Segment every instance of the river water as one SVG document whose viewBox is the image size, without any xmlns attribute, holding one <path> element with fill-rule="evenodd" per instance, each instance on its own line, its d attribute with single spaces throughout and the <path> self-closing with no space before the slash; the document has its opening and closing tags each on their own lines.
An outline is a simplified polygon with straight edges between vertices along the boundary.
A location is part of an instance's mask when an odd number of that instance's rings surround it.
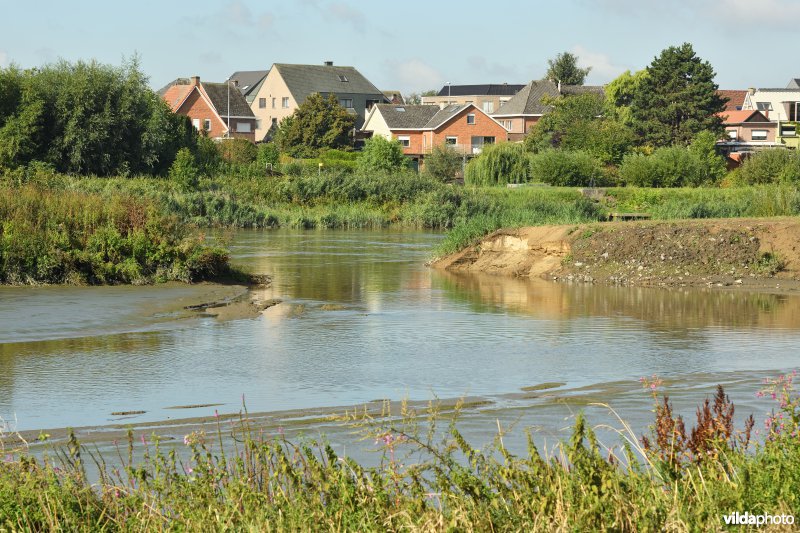
<svg viewBox="0 0 800 533">
<path fill-rule="evenodd" d="M 664 378 L 677 405 L 688 413 L 721 382 L 737 405 L 737 414 L 763 414 L 773 406 L 754 397 L 761 379 L 800 365 L 800 297 L 720 291 L 602 287 L 480 276 L 463 277 L 432 270 L 423 265 L 441 234 L 402 231 L 237 231 L 230 236 L 234 262 L 274 278 L 267 295 L 283 301 L 256 318 L 225 320 L 180 311 L 182 302 L 225 294 L 230 288 L 170 284 L 150 287 L 0 287 L 0 416 L 19 430 L 159 421 L 239 411 L 243 395 L 251 412 L 356 405 L 384 398 L 417 400 L 477 396 L 491 400 L 468 424 L 476 434 L 496 419 L 532 428 L 557 429 L 570 424 L 570 416 L 583 407 L 600 419 L 608 413 L 591 402 L 609 403 L 640 430 L 650 421 L 650 400 L 637 379 L 655 374 Z M 545 383 L 562 384 L 545 392 L 523 394 L 521 389 Z M 137 416 L 111 413 L 145 411 Z"/>
</svg>

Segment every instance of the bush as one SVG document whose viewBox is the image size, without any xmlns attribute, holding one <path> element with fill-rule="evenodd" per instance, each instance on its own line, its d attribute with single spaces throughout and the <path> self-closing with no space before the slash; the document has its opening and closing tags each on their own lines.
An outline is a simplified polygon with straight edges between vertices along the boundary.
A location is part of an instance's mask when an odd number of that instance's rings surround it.
<svg viewBox="0 0 800 533">
<path fill-rule="evenodd" d="M 258 151 L 255 145 L 247 139 L 237 138 L 221 140 L 216 146 L 222 160 L 232 165 L 248 165 L 256 161 Z"/>
<path fill-rule="evenodd" d="M 529 163 L 529 155 L 522 144 L 508 143 L 500 143 L 500 144 L 485 146 L 481 154 L 470 161 L 465 169 L 465 182 L 470 185 L 486 186 L 491 185 L 504 185 L 510 183 L 524 183 L 528 181 Z"/>
<path fill-rule="evenodd" d="M 795 183 L 800 182 L 800 154 L 784 149 L 769 149 L 757 153 L 746 159 L 738 170 L 736 180 L 742 184 L 763 184 L 784 182 Z"/>
<path fill-rule="evenodd" d="M 195 162 L 195 158 L 189 149 L 183 147 L 178 153 L 170 169 L 169 174 L 170 179 L 177 184 L 184 190 L 193 189 L 197 187 L 199 170 Z"/>
<path fill-rule="evenodd" d="M 389 172 L 398 170 L 407 166 L 408 160 L 404 154 L 402 145 L 396 140 L 389 140 L 379 135 L 366 140 L 363 151 L 358 159 L 357 167 L 359 171 L 364 172 L 378 171 Z"/>
<path fill-rule="evenodd" d="M 273 168 L 273 169 L 278 165 L 280 153 L 275 143 L 264 143 L 257 146 L 257 155 L 256 160 L 260 169 Z"/>
<path fill-rule="evenodd" d="M 603 179 L 603 170 L 600 162 L 588 153 L 579 151 L 546 150 L 538 154 L 532 155 L 530 159 L 531 176 L 533 181 L 560 186 L 587 186 L 600 185 Z"/>
<path fill-rule="evenodd" d="M 434 147 L 430 154 L 426 155 L 424 161 L 424 172 L 433 178 L 442 181 L 453 180 L 462 169 L 463 165 L 463 156 L 447 144 L 442 144 Z"/>
</svg>

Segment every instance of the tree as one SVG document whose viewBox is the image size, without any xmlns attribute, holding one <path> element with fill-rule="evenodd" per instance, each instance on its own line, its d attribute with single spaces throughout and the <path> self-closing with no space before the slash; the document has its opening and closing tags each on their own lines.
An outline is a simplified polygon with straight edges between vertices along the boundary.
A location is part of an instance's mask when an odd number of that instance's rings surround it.
<svg viewBox="0 0 800 533">
<path fill-rule="evenodd" d="M 699 131 L 707 130 L 717 135 L 723 134 L 722 119 L 716 114 L 724 110 L 725 101 L 717 92 L 718 87 L 714 80 L 715 73 L 711 65 L 697 56 L 689 42 L 679 46 L 666 48 L 647 68 L 647 75 L 641 79 L 630 104 L 632 117 L 644 143 L 656 147 L 677 144 L 688 145 Z"/>
<path fill-rule="evenodd" d="M 555 58 L 548 60 L 548 68 L 546 78 L 557 83 L 559 82 L 564 85 L 583 85 L 586 77 L 590 71 L 592 67 L 578 68 L 578 59 L 576 55 L 568 52 L 559 53 Z"/>
<path fill-rule="evenodd" d="M 347 112 L 338 102 L 336 95 L 330 93 L 327 98 L 316 92 L 307 98 L 295 111 L 291 116 L 286 118 L 280 123 L 274 140 L 281 150 L 294 157 L 316 157 L 321 149 L 327 148 L 336 149 L 351 149 L 351 133 L 355 124 L 355 117 Z"/>
<path fill-rule="evenodd" d="M 463 156 L 449 145 L 443 143 L 434 147 L 431 152 L 425 157 L 424 164 L 424 169 L 425 173 L 438 180 L 443 181 L 451 180 L 456 177 L 457 173 L 462 170 L 463 162 Z"/>
<path fill-rule="evenodd" d="M 420 93 L 413 92 L 407 95 L 405 99 L 407 105 L 418 105 L 422 103 L 422 97 L 429 96 L 437 96 L 439 91 L 432 89 L 431 90 L 427 90 Z"/>
<path fill-rule="evenodd" d="M 525 140 L 525 144 L 528 150 L 534 152 L 551 148 L 585 151 L 606 164 L 618 164 L 634 144 L 634 135 L 630 128 L 619 122 L 603 117 L 605 102 L 600 94 L 586 93 L 577 95 L 560 97 L 550 102 L 553 109 L 539 120 Z"/>
<path fill-rule="evenodd" d="M 357 168 L 364 172 L 383 171 L 389 172 L 398 170 L 407 166 L 408 160 L 404 154 L 402 146 L 398 140 L 389 140 L 382 136 L 378 135 L 366 140 L 362 153 L 358 159 Z"/>
<path fill-rule="evenodd" d="M 529 179 L 529 162 L 530 156 L 521 144 L 507 142 L 498 144 L 485 146 L 481 154 L 470 161 L 465 170 L 465 184 L 483 186 L 490 185 L 504 185 L 508 183 L 526 183 Z"/>
<path fill-rule="evenodd" d="M 174 161 L 169 171 L 169 178 L 186 191 L 197 187 L 199 170 L 196 164 L 194 154 L 187 148 L 181 148 L 178 152 Z"/>
<path fill-rule="evenodd" d="M 606 98 L 605 107 L 605 113 L 607 117 L 612 118 L 625 125 L 632 126 L 634 122 L 630 108 L 631 103 L 644 77 L 647 77 L 647 70 L 642 70 L 632 73 L 628 70 L 622 74 L 605 86 L 604 90 Z"/>
</svg>

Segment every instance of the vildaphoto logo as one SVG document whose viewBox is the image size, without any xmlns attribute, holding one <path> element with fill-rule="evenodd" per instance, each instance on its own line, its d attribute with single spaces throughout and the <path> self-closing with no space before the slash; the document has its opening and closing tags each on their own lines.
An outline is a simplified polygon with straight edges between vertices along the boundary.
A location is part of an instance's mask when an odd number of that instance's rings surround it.
<svg viewBox="0 0 800 533">
<path fill-rule="evenodd" d="M 723 515 L 725 525 L 754 525 L 758 526 L 767 525 L 794 525 L 794 515 L 772 515 L 764 514 L 758 515 L 747 512 L 741 513 L 735 512 L 727 515 Z"/>
</svg>

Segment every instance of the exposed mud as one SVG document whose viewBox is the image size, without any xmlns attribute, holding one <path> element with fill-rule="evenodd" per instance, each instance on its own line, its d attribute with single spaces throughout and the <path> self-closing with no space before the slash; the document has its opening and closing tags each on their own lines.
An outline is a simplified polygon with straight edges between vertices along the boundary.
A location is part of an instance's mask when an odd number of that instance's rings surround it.
<svg viewBox="0 0 800 533">
<path fill-rule="evenodd" d="M 792 292 L 800 290 L 800 218 L 777 218 L 773 219 L 725 219 L 666 222 L 617 222 L 576 225 L 529 227 L 512 230 L 500 230 L 482 239 L 479 243 L 433 263 L 434 267 L 456 272 L 476 272 L 523 277 L 539 277 L 560 281 L 645 286 L 678 287 L 745 287 L 752 290 L 767 290 L 771 292 Z"/>
</svg>

